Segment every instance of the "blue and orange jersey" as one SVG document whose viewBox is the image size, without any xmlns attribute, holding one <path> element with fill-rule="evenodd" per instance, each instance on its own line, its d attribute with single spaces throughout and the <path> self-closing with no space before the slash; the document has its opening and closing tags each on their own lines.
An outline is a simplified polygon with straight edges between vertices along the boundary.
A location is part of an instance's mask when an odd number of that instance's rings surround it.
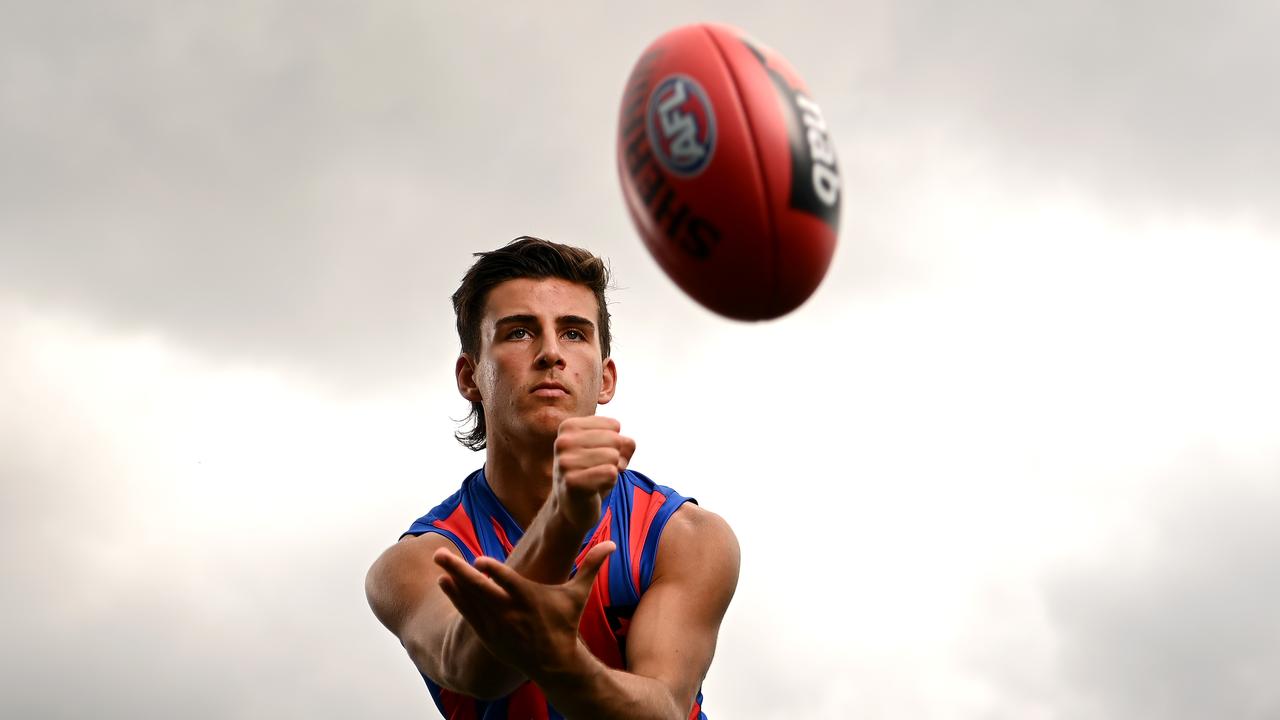
<svg viewBox="0 0 1280 720">
<path fill-rule="evenodd" d="M 584 642 L 601 662 L 613 668 L 626 670 L 626 638 L 631 617 L 652 579 L 660 536 L 668 520 L 682 504 L 693 500 L 630 469 L 621 472 L 596 527 L 586 535 L 574 565 L 574 572 L 590 548 L 609 539 L 618 547 L 605 561 L 594 584 L 578 629 Z M 503 561 L 524 533 L 492 491 L 481 468 L 467 477 L 458 491 L 417 521 L 401 536 L 437 533 L 449 539 L 470 563 L 483 554 Z M 511 694 L 493 701 L 483 701 L 445 689 L 424 673 L 423 677 L 440 712 L 450 720 L 555 720 L 564 717 L 551 706 L 535 683 L 527 682 Z M 702 710 L 703 696 L 699 690 L 689 720 L 707 720 Z"/>
</svg>

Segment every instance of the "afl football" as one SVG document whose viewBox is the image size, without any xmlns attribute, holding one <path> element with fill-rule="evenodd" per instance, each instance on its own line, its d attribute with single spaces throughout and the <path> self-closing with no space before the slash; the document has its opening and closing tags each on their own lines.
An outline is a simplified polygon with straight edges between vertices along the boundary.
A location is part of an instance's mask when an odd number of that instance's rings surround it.
<svg viewBox="0 0 1280 720">
<path fill-rule="evenodd" d="M 841 203 L 841 182 L 834 148 L 824 116 L 801 79 L 783 57 L 733 27 L 715 24 L 696 24 L 676 28 L 653 41 L 636 63 L 625 86 L 618 129 L 617 162 L 625 201 L 634 224 L 653 257 L 678 287 L 705 307 L 726 317 L 742 320 L 777 318 L 797 308 L 813 293 L 825 275 L 835 247 Z"/>
</svg>

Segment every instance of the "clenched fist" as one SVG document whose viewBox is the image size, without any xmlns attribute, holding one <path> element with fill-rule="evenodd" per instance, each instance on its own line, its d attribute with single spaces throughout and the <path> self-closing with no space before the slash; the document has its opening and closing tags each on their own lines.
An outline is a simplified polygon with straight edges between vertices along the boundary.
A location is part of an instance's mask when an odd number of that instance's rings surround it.
<svg viewBox="0 0 1280 720">
<path fill-rule="evenodd" d="M 620 423 L 614 419 L 597 416 L 567 418 L 560 424 L 554 446 L 554 459 L 552 496 L 559 514 L 571 524 L 585 532 L 595 525 L 600 519 L 602 504 L 614 487 L 618 475 L 627 465 L 636 447 L 635 440 L 620 434 Z"/>
</svg>

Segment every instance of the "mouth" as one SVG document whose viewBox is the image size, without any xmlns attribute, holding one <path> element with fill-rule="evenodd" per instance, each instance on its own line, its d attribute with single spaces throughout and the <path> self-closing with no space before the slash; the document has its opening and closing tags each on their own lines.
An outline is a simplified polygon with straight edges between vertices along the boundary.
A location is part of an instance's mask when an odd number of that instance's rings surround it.
<svg viewBox="0 0 1280 720">
<path fill-rule="evenodd" d="M 569 393 L 563 385 L 555 382 L 543 382 L 533 387 L 530 393 L 540 397 L 556 397 L 567 396 Z"/>
</svg>

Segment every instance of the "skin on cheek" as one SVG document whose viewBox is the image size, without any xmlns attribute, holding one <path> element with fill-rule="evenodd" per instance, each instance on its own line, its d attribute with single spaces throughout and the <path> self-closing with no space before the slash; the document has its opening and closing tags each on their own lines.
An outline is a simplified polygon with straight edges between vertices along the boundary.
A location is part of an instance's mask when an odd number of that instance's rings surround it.
<svg viewBox="0 0 1280 720">
<path fill-rule="evenodd" d="M 599 393 L 600 385 L 598 374 L 584 381 L 583 377 L 579 374 L 575 379 L 577 387 L 581 388 L 581 394 L 578 399 L 578 403 L 579 409 L 583 415 L 592 414 L 596 406 L 596 399 Z"/>
<path fill-rule="evenodd" d="M 491 373 L 486 363 L 482 362 L 478 362 L 475 366 L 473 374 L 473 380 L 480 395 L 482 400 L 486 399 L 490 396 L 491 378 Z"/>
</svg>

